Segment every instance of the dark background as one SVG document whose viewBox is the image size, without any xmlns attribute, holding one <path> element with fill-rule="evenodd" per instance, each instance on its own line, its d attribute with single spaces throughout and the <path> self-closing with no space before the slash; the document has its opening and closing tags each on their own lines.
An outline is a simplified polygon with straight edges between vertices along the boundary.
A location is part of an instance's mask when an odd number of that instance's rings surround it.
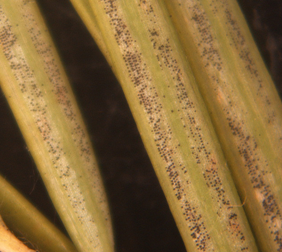
<svg viewBox="0 0 282 252">
<path fill-rule="evenodd" d="M 65 66 L 86 122 L 97 156 L 108 194 L 114 226 L 117 252 L 159 252 L 185 251 L 184 246 L 169 210 L 167 204 L 150 163 L 121 89 L 109 67 L 82 23 L 70 4 L 67 0 L 38 0 L 49 26 Z M 27 149 L 17 125 L 2 93 L 0 93 L 0 172 L 20 190 L 56 225 L 64 231 L 63 227 L 50 201 L 31 157 Z M 282 2 L 278 0 L 239 0 L 240 3 L 268 67 L 278 88 L 280 95 L 282 91 L 282 66 Z"/>
</svg>

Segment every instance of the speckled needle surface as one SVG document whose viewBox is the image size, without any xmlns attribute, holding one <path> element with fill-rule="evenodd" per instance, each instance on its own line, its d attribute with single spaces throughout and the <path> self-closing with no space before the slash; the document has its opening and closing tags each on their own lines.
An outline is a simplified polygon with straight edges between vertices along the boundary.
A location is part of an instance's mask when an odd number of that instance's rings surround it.
<svg viewBox="0 0 282 252">
<path fill-rule="evenodd" d="M 130 251 L 141 252 L 160 251 L 164 252 L 175 251 L 184 252 L 185 249 L 166 202 L 142 143 L 121 89 L 105 60 L 70 4 L 67 0 L 40 0 L 39 2 L 52 32 L 62 58 L 64 62 L 72 85 L 87 124 L 103 175 L 109 198 L 115 232 L 117 252 Z M 0 97 L 0 114 L 1 118 L 0 131 L 1 149 L 0 153 L 1 167 L 1 173 L 9 179 L 33 201 L 41 211 L 60 227 L 63 228 L 50 202 L 28 151 L 2 93 Z M 281 69 L 282 39 L 280 16 L 282 9 L 282 4 L 278 0 L 270 2 L 266 0 L 246 0 L 241 2 L 243 10 L 248 16 L 248 21 L 251 26 L 269 68 L 281 94 L 282 77 L 277 69 Z"/>
</svg>

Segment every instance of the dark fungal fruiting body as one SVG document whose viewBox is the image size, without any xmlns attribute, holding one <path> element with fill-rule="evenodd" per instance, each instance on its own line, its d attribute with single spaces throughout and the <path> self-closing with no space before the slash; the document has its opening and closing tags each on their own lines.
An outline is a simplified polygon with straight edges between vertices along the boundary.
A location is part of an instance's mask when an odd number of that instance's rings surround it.
<svg viewBox="0 0 282 252">
<path fill-rule="evenodd" d="M 223 156 L 219 147 L 209 119 L 205 118 L 207 111 L 201 99 L 189 66 L 177 48 L 179 43 L 166 17 L 167 13 L 165 9 L 155 1 L 132 1 L 128 7 L 121 1 L 94 1 L 92 10 L 95 16 L 109 53 L 108 59 L 121 83 L 133 112 L 138 127 L 166 195 L 187 248 L 199 251 L 257 251 L 242 209 L 233 206 L 241 205 L 230 177 Z M 166 23 L 169 27 L 165 27 L 160 24 Z"/>
<path fill-rule="evenodd" d="M 36 5 L 35 1 L 20 1 L 16 0 L 0 3 L 0 37 L 1 59 L 3 66 L 0 71 L 1 85 L 26 140 L 30 151 L 35 161 L 55 206 L 63 221 L 70 235 L 78 248 L 90 251 L 113 251 L 113 241 L 109 213 L 104 190 L 92 148 L 66 76 L 63 70 L 42 18 Z"/>
<path fill-rule="evenodd" d="M 254 233 L 262 251 L 281 251 L 282 247 L 281 229 L 282 225 L 281 209 L 282 205 L 281 190 L 281 168 L 282 163 L 281 156 L 281 126 L 282 122 L 281 113 L 281 102 L 260 56 L 242 15 L 236 1 L 227 1 L 223 0 L 213 1 L 198 0 L 194 1 L 166 1 L 167 6 L 174 23 L 178 30 L 186 30 L 186 34 L 179 32 L 180 38 L 199 84 L 200 89 L 208 108 L 224 151 L 236 182 L 241 198 L 246 200 L 244 205 Z"/>
</svg>

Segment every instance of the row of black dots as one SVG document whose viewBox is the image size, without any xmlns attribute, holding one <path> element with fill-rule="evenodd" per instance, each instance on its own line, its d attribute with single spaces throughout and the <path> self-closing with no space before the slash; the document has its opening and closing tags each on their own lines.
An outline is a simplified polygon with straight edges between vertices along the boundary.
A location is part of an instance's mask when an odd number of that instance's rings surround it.
<svg viewBox="0 0 282 252">
<path fill-rule="evenodd" d="M 276 224 L 276 219 L 282 220 L 282 215 L 278 205 L 274 197 L 270 187 L 263 178 L 264 174 L 268 173 L 268 171 L 262 173 L 262 167 L 259 167 L 259 163 L 258 163 L 260 159 L 257 153 L 257 144 L 255 140 L 250 135 L 246 136 L 242 127 L 240 126 L 244 124 L 243 122 L 239 123 L 236 119 L 227 116 L 227 121 L 229 121 L 229 126 L 232 131 L 234 135 L 239 137 L 240 143 L 238 146 L 238 151 L 240 155 L 244 160 L 245 166 L 248 170 L 248 175 L 250 176 L 250 180 L 253 185 L 253 188 L 257 189 L 258 191 L 259 198 L 262 198 L 261 203 L 264 210 L 265 221 L 268 225 L 271 233 L 274 237 L 274 239 L 278 246 L 282 246 L 281 235 L 279 232 L 279 228 Z M 266 159 L 265 164 L 266 168 L 268 164 Z"/>
<path fill-rule="evenodd" d="M 44 41 L 43 36 L 35 19 L 30 13 L 29 15 L 25 15 L 25 17 L 28 21 L 26 25 L 30 27 L 28 30 L 34 46 L 38 54 L 42 56 L 44 64 L 45 71 L 49 77 L 49 81 L 53 84 L 55 94 L 59 103 L 63 106 L 63 110 L 66 116 L 70 121 L 75 120 L 76 115 L 73 111 L 70 101 L 68 97 L 68 91 L 63 82 L 62 75 L 56 62 L 53 55 L 52 46 Z"/>
<path fill-rule="evenodd" d="M 170 163 L 167 169 L 169 172 L 172 185 L 179 185 L 174 188 L 178 191 L 176 194 L 178 199 L 182 199 L 180 191 L 181 192 L 184 190 L 180 188 L 180 182 L 175 178 L 179 177 L 177 172 L 173 172 L 171 170 L 176 167 L 175 166 L 170 157 L 170 155 L 174 153 L 171 149 L 167 148 L 166 142 L 171 139 L 169 137 L 165 137 L 163 136 L 167 133 L 166 132 L 162 132 L 158 123 L 154 123 L 153 130 L 154 128 L 155 136 L 156 136 L 155 141 L 157 141 L 157 146 L 160 153 L 160 156 L 164 158 L 165 161 Z M 151 104 L 153 101 L 156 96 L 157 98 L 157 94 L 155 94 L 155 96 L 151 97 L 154 99 L 150 99 L 150 95 L 147 103 L 147 104 Z M 159 108 L 162 106 L 157 106 L 156 111 L 153 112 L 160 113 Z M 151 114 L 152 110 L 150 106 L 150 108 L 146 110 Z M 139 62 L 139 60 L 134 60 L 133 64 Z M 154 122 L 153 117 L 151 117 L 152 121 L 151 120 L 152 124 Z M 157 122 L 161 121 L 160 120 L 159 118 L 156 122 Z M 171 176 L 172 172 L 175 176 Z M 141 95 L 141 97 L 146 97 L 143 95 Z M 139 90 L 143 92 L 143 89 Z M 146 105 L 146 102 L 142 102 L 145 103 Z"/>
<path fill-rule="evenodd" d="M 218 60 L 218 63 L 213 62 L 213 66 L 217 66 L 219 71 L 221 70 L 221 65 L 222 63 L 218 53 L 214 48 L 213 43 L 213 38 L 209 31 L 210 28 L 209 23 L 204 13 L 205 12 L 201 12 L 199 6 L 195 5 L 193 7 L 193 12 L 192 20 L 194 20 L 198 27 L 198 31 L 201 35 L 201 43 L 204 43 L 205 46 L 203 52 L 201 56 L 205 56 L 207 61 L 213 61 Z M 210 181 L 210 183 L 216 190 L 218 194 L 218 201 L 223 201 L 221 202 L 225 205 L 229 205 L 229 201 L 225 199 L 225 192 L 219 179 L 217 172 L 218 171 L 213 168 L 212 167 L 213 172 L 212 173 L 212 177 L 209 175 L 205 177 Z M 205 156 L 208 157 L 208 155 Z"/>
<path fill-rule="evenodd" d="M 245 52 L 240 53 L 243 55 L 245 55 L 246 59 L 249 63 L 250 66 L 253 66 L 254 65 L 249 58 L 249 54 Z M 233 132 L 234 135 L 238 134 L 236 133 L 238 132 L 238 128 L 234 126 L 232 124 L 234 123 L 230 122 L 229 121 L 229 126 L 232 128 Z M 243 45 L 245 43 L 244 39 L 240 34 L 240 32 L 237 32 L 237 36 L 238 34 L 241 36 L 234 38 L 233 39 L 233 40 L 238 39 L 236 40 L 240 39 L 241 40 L 240 44 Z M 230 18 L 230 22 L 234 25 L 235 24 L 233 20 L 232 22 Z M 226 13 L 231 19 L 229 11 L 228 13 Z M 239 42 L 235 43 L 235 40 L 234 43 L 236 47 Z M 244 150 L 245 154 L 243 155 L 247 155 L 246 152 L 245 148 Z M 253 74 L 257 74 L 255 70 L 253 73 Z M 248 163 L 252 162 L 249 159 Z M 240 129 L 242 128 L 240 126 L 237 127 L 240 127 L 239 129 Z M 197 18 L 193 19 L 196 20 L 196 19 Z M 257 180 L 257 178 L 254 179 Z M 256 165 L 255 167 L 257 167 Z M 198 22 L 198 19 L 197 20 Z"/>
<path fill-rule="evenodd" d="M 250 75 L 257 83 L 257 95 L 264 99 L 265 103 L 265 105 L 270 105 L 270 101 L 268 96 L 267 95 L 266 96 L 264 91 L 263 82 L 260 75 L 259 74 L 257 67 L 254 60 L 251 56 L 250 50 L 247 46 L 245 39 L 237 22 L 228 8 L 228 3 L 225 2 L 225 15 L 227 19 L 227 24 L 229 25 L 230 29 L 229 35 L 233 41 L 233 44 L 237 50 L 239 54 L 239 56 L 242 61 L 244 65 L 246 70 L 250 73 Z M 270 115 L 274 113 L 272 109 L 268 109 L 268 115 Z"/>
<path fill-rule="evenodd" d="M 207 249 L 209 249 L 208 251 L 214 251 L 214 249 L 210 250 L 211 249 L 207 247 L 210 239 L 210 236 L 203 222 L 201 214 L 199 214 L 196 207 L 192 207 L 191 203 L 187 200 L 185 200 L 184 204 L 180 207 L 184 210 L 183 214 L 185 217 L 186 221 L 188 221 L 188 226 L 191 232 L 191 236 L 195 243 L 196 243 L 197 249 L 199 251 L 207 251 Z"/>
<path fill-rule="evenodd" d="M 173 168 L 174 164 L 172 159 L 170 155 L 172 151 L 168 148 L 167 143 L 167 142 L 169 138 L 166 131 L 161 131 L 160 123 L 161 119 L 162 118 L 153 118 L 152 116 L 152 120 L 151 123 L 153 124 L 153 128 L 156 136 L 159 136 L 154 140 L 158 140 L 156 145 L 160 146 L 159 150 L 161 155 L 168 164 L 167 169 L 170 170 Z M 138 96 L 144 100 L 140 103 L 143 104 L 147 104 L 147 109 L 148 113 L 151 113 L 152 109 L 153 106 L 151 105 L 152 101 L 148 97 L 146 93 L 145 94 L 146 88 L 145 89 L 143 85 L 144 85 L 141 81 L 141 85 L 138 80 L 136 87 L 137 86 L 142 86 L 140 90 L 143 91 L 142 95 Z M 136 72 L 136 69 L 140 69 L 140 66 L 136 65 L 141 61 L 135 59 L 135 61 L 133 56 L 133 62 L 131 57 L 128 61 L 130 62 L 129 67 L 134 71 L 132 72 Z M 177 175 L 176 173 L 174 177 L 173 175 L 173 184 L 177 183 L 177 187 L 178 193 L 176 193 L 176 195 L 179 199 L 183 198 L 178 194 L 184 191 L 180 188 L 178 183 L 176 181 Z M 126 60 L 127 58 L 128 57 L 123 58 Z"/>
<path fill-rule="evenodd" d="M 34 101 L 43 96 L 40 90 L 37 86 L 36 82 L 34 78 L 34 71 L 30 69 L 24 58 L 20 56 L 14 54 L 14 50 L 11 49 L 17 46 L 17 51 L 19 52 L 21 48 L 16 44 L 17 39 L 15 35 L 11 30 L 11 26 L 7 18 L 5 18 L 5 25 L 1 31 L 1 35 L 5 37 L 1 37 L 1 42 L 5 44 L 3 48 L 6 52 L 6 57 L 9 61 L 12 71 L 16 79 L 21 82 L 19 84 L 22 92 L 28 92 L 28 95 L 26 97 L 29 101 L 28 105 L 31 111 L 41 113 L 42 111 L 46 111 L 46 106 Z M 39 117 L 37 115 L 37 120 L 40 121 Z M 3 10 L 0 14 L 4 15 Z"/>
<path fill-rule="evenodd" d="M 33 26 L 29 31 L 34 42 L 34 45 L 38 53 L 43 55 L 44 60 L 45 64 L 46 72 L 49 72 L 50 77 L 50 82 L 54 84 L 55 90 L 55 94 L 57 97 L 59 103 L 63 106 L 63 110 L 67 118 L 73 123 L 72 135 L 75 142 L 77 138 L 77 143 L 79 144 L 80 156 L 83 157 L 86 162 L 90 162 L 91 158 L 90 159 L 91 153 L 91 147 L 86 138 L 85 133 L 83 129 L 78 123 L 76 119 L 76 115 L 73 110 L 70 100 L 68 98 L 68 92 L 62 81 L 61 74 L 53 56 L 51 45 L 46 44 L 42 39 L 41 32 L 36 25 L 35 20 L 30 16 L 29 24 Z M 92 168 L 89 172 L 95 173 Z M 33 28 L 36 27 L 37 29 Z"/>
<path fill-rule="evenodd" d="M 29 102 L 29 106 L 30 110 L 37 113 L 34 113 L 39 132 L 40 132 L 45 143 L 47 150 L 52 157 L 52 161 L 55 168 L 59 168 L 62 169 L 62 162 L 58 162 L 63 154 L 64 154 L 62 149 L 61 144 L 51 137 L 52 130 L 47 118 L 47 105 L 41 101 L 41 103 L 35 102 L 35 97 L 39 97 L 43 96 L 34 79 L 34 75 L 23 57 L 18 57 L 23 67 L 13 69 L 14 76 L 18 76 L 18 79 L 24 79 L 25 85 L 28 86 L 27 90 L 28 94 L 26 97 Z M 10 31 L 9 36 L 5 39 L 9 40 L 9 38 L 16 39 L 15 35 Z M 10 47 L 14 46 L 16 43 L 10 43 Z M 9 52 L 13 55 L 13 50 L 10 48 Z M 8 57 L 11 58 L 16 59 L 15 54 L 14 57 Z M 11 27 L 9 24 L 9 30 Z M 61 170 L 57 172 L 62 172 Z"/>
<path fill-rule="evenodd" d="M 162 44 L 158 46 L 157 45 L 157 40 L 152 38 L 150 42 L 153 42 L 153 46 L 156 50 L 160 51 L 158 59 L 162 59 L 164 63 L 164 65 L 170 68 L 178 74 L 175 78 L 179 80 L 180 80 L 180 70 L 177 66 L 177 62 L 170 54 L 172 50 L 168 39 L 166 40 L 166 44 Z M 174 163 L 171 163 L 168 167 L 167 172 L 168 170 L 169 174 L 173 180 L 172 181 L 172 185 L 176 185 L 176 189 L 177 191 L 176 195 L 179 200 L 182 199 L 182 194 L 184 190 L 180 187 L 180 185 L 177 180 L 178 174 L 179 173 L 172 172 L 171 168 L 175 167 Z M 158 32 L 154 28 L 148 32 L 151 34 L 154 37 L 158 36 Z M 200 240 L 198 241 L 204 242 L 206 238 L 197 238 L 197 241 Z M 200 242 L 197 247 L 203 250 L 204 246 L 200 246 Z M 150 12 L 151 14 L 153 10 L 150 6 Z M 163 149 L 167 146 L 163 144 Z M 159 62 L 160 66 L 162 66 L 163 65 Z M 202 225 L 198 225 L 199 228 Z M 182 89 L 182 85 L 180 85 L 181 87 Z"/>
<path fill-rule="evenodd" d="M 205 67 L 210 67 L 213 72 L 214 70 L 221 71 L 223 66 L 222 60 L 217 49 L 215 49 L 215 41 L 213 36 L 211 32 L 211 26 L 206 14 L 203 10 L 201 5 L 199 2 L 188 7 L 188 10 L 189 8 L 192 15 L 191 16 L 191 20 L 197 28 L 197 30 L 199 34 L 199 40 L 197 43 L 199 50 L 201 50 L 201 54 L 200 57 L 206 62 Z"/>
</svg>

